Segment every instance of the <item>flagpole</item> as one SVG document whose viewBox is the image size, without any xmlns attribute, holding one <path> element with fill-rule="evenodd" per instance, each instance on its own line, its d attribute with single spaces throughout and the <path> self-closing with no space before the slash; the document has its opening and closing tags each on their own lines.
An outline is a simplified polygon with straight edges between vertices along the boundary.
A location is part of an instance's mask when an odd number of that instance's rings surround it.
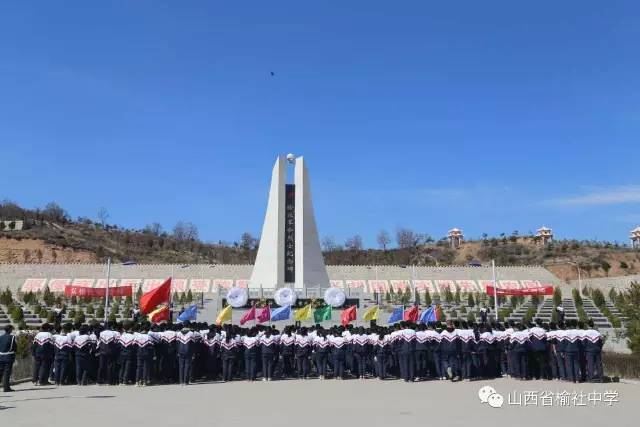
<svg viewBox="0 0 640 427">
<path fill-rule="evenodd" d="M 171 264 L 170 288 L 170 292 L 169 311 L 169 317 L 170 323 L 173 323 L 173 312 L 172 308 L 173 300 L 173 288 L 174 268 L 174 264 Z"/>
<path fill-rule="evenodd" d="M 108 318 L 109 302 L 109 286 L 110 278 L 111 258 L 109 257 L 108 256 L 107 263 L 106 288 L 105 299 L 104 320 L 105 325 L 106 323 Z"/>
<path fill-rule="evenodd" d="M 492 270 L 493 280 L 494 300 L 494 304 L 495 312 L 496 324 L 499 320 L 498 311 L 498 299 L 497 282 L 496 277 L 495 260 L 492 260 Z"/>
<path fill-rule="evenodd" d="M 414 284 L 415 280 L 415 265 L 412 265 L 412 279 L 410 285 L 412 289 L 413 299 L 414 304 L 416 304 L 416 292 Z"/>
</svg>

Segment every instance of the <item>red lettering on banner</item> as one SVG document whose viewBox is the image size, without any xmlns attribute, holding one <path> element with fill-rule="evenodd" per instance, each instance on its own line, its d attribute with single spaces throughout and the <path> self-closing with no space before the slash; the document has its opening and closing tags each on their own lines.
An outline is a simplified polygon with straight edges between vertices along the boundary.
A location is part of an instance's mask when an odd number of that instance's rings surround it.
<svg viewBox="0 0 640 427">
<path fill-rule="evenodd" d="M 436 287 L 438 291 L 438 293 L 444 293 L 448 289 L 452 292 L 456 292 L 455 285 L 455 284 L 453 280 L 436 280 Z"/>
<path fill-rule="evenodd" d="M 49 282 L 48 286 L 50 291 L 53 292 L 59 293 L 60 292 L 64 292 L 65 286 L 67 286 L 71 284 L 71 280 L 69 279 L 51 279 Z"/>
<path fill-rule="evenodd" d="M 209 292 L 210 284 L 210 280 L 208 279 L 191 279 L 190 285 L 190 289 L 194 292 L 203 293 Z"/>
<path fill-rule="evenodd" d="M 238 279 L 240 280 L 236 280 L 236 287 L 244 288 L 248 288 L 249 282 L 249 280 L 245 279 Z"/>
<path fill-rule="evenodd" d="M 364 280 L 347 280 L 346 279 L 345 284 L 348 288 L 357 289 L 365 289 L 366 292 L 366 281 Z"/>
<path fill-rule="evenodd" d="M 141 286 L 142 280 L 140 279 L 122 279 L 120 283 L 120 286 L 131 286 L 134 291 L 138 291 L 136 290 Z"/>
<path fill-rule="evenodd" d="M 521 283 L 523 288 L 537 288 L 541 286 L 539 281 L 535 280 L 522 280 Z"/>
<path fill-rule="evenodd" d="M 475 281 L 473 280 L 457 280 L 457 285 L 460 290 L 461 293 L 470 293 L 478 291 L 478 288 Z"/>
<path fill-rule="evenodd" d="M 484 292 L 488 286 L 493 286 L 494 284 L 495 283 L 491 280 L 478 280 L 481 290 L 482 291 Z M 502 288 L 501 287 L 499 283 L 497 283 L 497 287 L 500 288 Z"/>
<path fill-rule="evenodd" d="M 520 285 L 518 281 L 516 280 L 500 280 L 500 287 L 504 289 L 520 289 Z"/>
<path fill-rule="evenodd" d="M 42 291 L 47 281 L 47 278 L 27 278 L 21 288 L 21 292 L 37 292 Z"/>
<path fill-rule="evenodd" d="M 374 292 L 379 293 L 388 292 L 389 289 L 387 280 L 369 280 L 369 282 L 370 292 Z"/>
<path fill-rule="evenodd" d="M 390 284 L 392 289 L 396 292 L 404 292 L 408 289 L 411 289 L 411 281 L 409 280 L 390 280 Z"/>
<path fill-rule="evenodd" d="M 213 287 L 212 291 L 217 293 L 218 289 L 229 289 L 233 287 L 234 281 L 233 279 L 214 279 L 213 282 Z"/>
<path fill-rule="evenodd" d="M 173 278 L 171 282 L 171 288 L 173 292 L 177 292 L 182 293 L 187 291 L 187 279 L 177 279 Z M 158 285 L 151 289 L 153 289 L 159 287 L 159 285 Z M 160 284 L 162 284 L 162 280 Z"/>
<path fill-rule="evenodd" d="M 330 283 L 331 287 L 342 288 L 340 289 L 344 288 L 344 281 L 342 280 L 330 280 Z"/>
<path fill-rule="evenodd" d="M 436 289 L 432 281 L 430 280 L 415 280 L 413 281 L 414 285 L 414 288 L 418 291 L 428 291 L 431 293 L 436 293 Z"/>
<path fill-rule="evenodd" d="M 106 288 L 106 279 L 98 279 L 95 284 L 94 288 Z M 118 283 L 118 279 L 110 279 L 110 287 L 116 287 Z M 75 282 L 71 285 L 76 286 Z"/>
</svg>

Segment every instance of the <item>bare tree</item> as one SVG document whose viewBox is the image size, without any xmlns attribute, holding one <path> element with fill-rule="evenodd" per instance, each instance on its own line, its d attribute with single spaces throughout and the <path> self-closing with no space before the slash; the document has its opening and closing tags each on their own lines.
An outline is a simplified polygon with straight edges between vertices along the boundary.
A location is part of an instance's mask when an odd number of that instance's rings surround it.
<svg viewBox="0 0 640 427">
<path fill-rule="evenodd" d="M 347 249 L 353 251 L 360 251 L 363 249 L 363 245 L 362 238 L 360 235 L 354 235 L 354 236 L 347 239 L 345 243 L 346 250 Z"/>
<path fill-rule="evenodd" d="M 55 202 L 49 202 L 45 207 L 42 212 L 43 215 L 54 221 L 63 222 L 68 222 L 69 217 L 66 211 L 62 208 Z"/>
<path fill-rule="evenodd" d="M 425 239 L 424 235 L 417 233 L 407 228 L 398 228 L 396 231 L 396 241 L 399 248 L 404 249 L 410 248 L 414 248 L 423 243 Z"/>
<path fill-rule="evenodd" d="M 251 250 L 255 249 L 258 245 L 258 239 L 253 236 L 248 232 L 246 232 L 241 235 L 240 243 L 240 247 L 245 250 Z"/>
<path fill-rule="evenodd" d="M 390 244 L 391 240 L 389 234 L 386 230 L 382 230 L 378 233 L 377 238 L 377 242 L 380 248 L 384 250 L 385 251 L 387 250 L 387 246 Z"/>
<path fill-rule="evenodd" d="M 163 233 L 163 229 L 162 225 L 156 222 L 153 223 L 148 225 L 144 228 L 144 232 L 155 236 L 159 236 Z"/>
<path fill-rule="evenodd" d="M 328 252 L 332 252 L 338 249 L 338 245 L 336 243 L 334 238 L 330 236 L 325 236 L 322 240 L 321 245 L 323 249 L 323 251 Z"/>
<path fill-rule="evenodd" d="M 185 241 L 193 241 L 198 240 L 199 233 L 197 227 L 193 223 L 189 222 L 179 221 L 174 227 L 173 232 L 173 236 L 176 240 Z"/>
<path fill-rule="evenodd" d="M 106 223 L 106 222 L 109 217 L 110 216 L 106 207 L 100 207 L 97 214 L 98 219 L 103 229 L 105 227 Z"/>
</svg>

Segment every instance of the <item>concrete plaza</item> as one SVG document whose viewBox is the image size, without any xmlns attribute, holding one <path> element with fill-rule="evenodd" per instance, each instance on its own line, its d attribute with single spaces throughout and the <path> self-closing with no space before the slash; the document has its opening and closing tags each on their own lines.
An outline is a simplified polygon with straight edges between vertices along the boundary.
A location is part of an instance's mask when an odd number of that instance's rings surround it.
<svg viewBox="0 0 640 427">
<path fill-rule="evenodd" d="M 406 384 L 400 381 L 355 380 L 343 381 L 313 379 L 305 381 L 293 380 L 249 383 L 245 382 L 195 384 L 185 387 L 176 386 L 124 387 L 75 386 L 34 388 L 30 383 L 14 386 L 15 392 L 0 394 L 0 418 L 2 426 L 43 426 L 48 425 L 69 427 L 132 426 L 238 426 L 259 425 L 263 427 L 314 426 L 394 426 L 401 425 L 442 426 L 595 426 L 601 427 L 608 425 L 630 426 L 636 424 L 640 399 L 640 384 L 575 384 L 541 381 L 522 382 L 508 379 L 455 383 L 434 381 Z M 490 385 L 505 398 L 502 408 L 494 408 L 480 402 L 477 391 L 484 385 Z M 588 402 L 587 395 L 606 396 L 605 391 L 617 391 L 617 402 Z M 550 400 L 553 406 L 545 406 L 541 394 L 548 391 L 556 395 Z M 561 406 L 556 393 L 568 392 L 568 406 Z M 536 405 L 530 398 L 526 407 L 524 400 L 526 392 L 533 392 L 539 398 Z M 509 393 L 513 401 L 522 398 L 522 405 L 509 404 Z M 575 400 L 581 391 L 585 398 Z"/>
</svg>

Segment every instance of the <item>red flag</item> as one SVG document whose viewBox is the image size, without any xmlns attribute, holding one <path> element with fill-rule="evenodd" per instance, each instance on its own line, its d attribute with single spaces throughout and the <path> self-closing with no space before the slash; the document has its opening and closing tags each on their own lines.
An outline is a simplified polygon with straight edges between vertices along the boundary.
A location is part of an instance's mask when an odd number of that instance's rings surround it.
<svg viewBox="0 0 640 427">
<path fill-rule="evenodd" d="M 150 313 L 149 314 L 149 321 L 153 323 L 158 323 L 162 321 L 166 321 L 169 320 L 169 315 L 170 313 L 168 305 L 164 305 L 159 307 L 155 310 Z"/>
<path fill-rule="evenodd" d="M 262 323 L 266 322 L 270 320 L 270 307 L 264 307 L 256 316 L 258 323 Z"/>
<path fill-rule="evenodd" d="M 256 311 L 255 306 L 252 306 L 250 310 L 249 310 L 242 316 L 240 320 L 240 324 L 243 325 L 247 322 L 251 320 L 255 320 L 256 318 Z"/>
<path fill-rule="evenodd" d="M 147 314 L 154 310 L 161 304 L 169 304 L 170 300 L 171 284 L 171 278 L 167 278 L 159 287 L 148 292 L 142 295 L 140 299 L 139 307 L 142 314 Z"/>
<path fill-rule="evenodd" d="M 341 322 L 343 326 L 347 325 L 352 321 L 356 320 L 356 307 L 355 305 L 343 310 L 343 311 L 341 315 Z"/>
<path fill-rule="evenodd" d="M 415 305 L 410 308 L 409 308 L 404 311 L 403 320 L 415 323 L 417 323 L 419 316 L 419 310 L 418 306 Z"/>
</svg>

